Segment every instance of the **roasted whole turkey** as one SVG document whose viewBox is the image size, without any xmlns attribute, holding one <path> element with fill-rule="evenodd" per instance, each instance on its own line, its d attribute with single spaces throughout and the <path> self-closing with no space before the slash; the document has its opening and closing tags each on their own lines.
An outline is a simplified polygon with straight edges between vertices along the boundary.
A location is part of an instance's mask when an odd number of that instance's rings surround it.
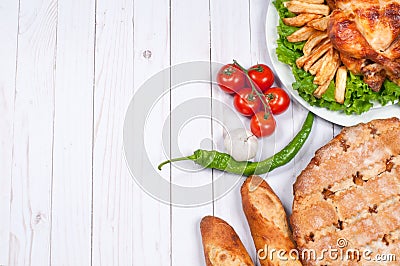
<svg viewBox="0 0 400 266">
<path fill-rule="evenodd" d="M 355 74 L 362 74 L 366 83 L 375 91 L 379 91 L 383 82 L 387 78 L 400 85 L 400 0 L 365 0 L 361 1 L 357 0 L 338 0 L 329 4 L 335 8 L 330 17 L 327 30 L 328 36 L 334 48 L 339 51 L 342 63 L 351 71 Z"/>
</svg>

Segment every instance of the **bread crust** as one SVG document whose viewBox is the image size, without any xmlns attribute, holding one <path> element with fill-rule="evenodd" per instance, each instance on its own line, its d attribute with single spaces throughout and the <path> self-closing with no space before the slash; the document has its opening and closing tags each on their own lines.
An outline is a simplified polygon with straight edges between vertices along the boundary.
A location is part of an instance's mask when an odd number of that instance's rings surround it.
<svg viewBox="0 0 400 266">
<path fill-rule="evenodd" d="M 292 240 L 290 231 L 288 225 L 285 211 L 280 200 L 268 184 L 260 176 L 249 176 L 242 186 L 241 190 L 243 209 L 247 219 L 251 232 L 261 266 L 271 265 L 275 266 L 282 265 L 302 265 L 295 254 L 290 251 L 295 250 L 295 246 Z M 287 259 L 279 259 L 277 252 L 283 250 L 286 254 L 280 254 Z M 278 251 L 271 256 L 272 249 Z"/>
<path fill-rule="evenodd" d="M 373 255 L 380 254 L 395 254 L 398 262 L 373 262 L 374 265 L 398 265 L 400 253 L 400 202 L 400 120 L 395 118 L 373 120 L 368 123 L 362 123 L 355 126 L 343 128 L 341 132 L 327 144 L 316 151 L 315 156 L 298 177 L 294 185 L 294 199 L 290 221 L 293 231 L 293 235 L 300 253 L 304 250 L 314 250 L 319 256 L 324 249 L 336 249 L 344 251 L 352 249 L 362 252 L 368 249 L 373 251 Z M 303 265 L 373 265 L 362 257 L 359 261 L 336 260 L 326 256 L 322 259 L 303 258 Z M 344 240 L 345 246 L 339 246 L 340 240 Z"/>
<path fill-rule="evenodd" d="M 214 216 L 206 216 L 201 220 L 200 227 L 205 258 L 206 264 L 208 266 L 252 266 L 254 265 L 248 253 L 240 239 L 232 227 L 226 221 Z"/>
</svg>

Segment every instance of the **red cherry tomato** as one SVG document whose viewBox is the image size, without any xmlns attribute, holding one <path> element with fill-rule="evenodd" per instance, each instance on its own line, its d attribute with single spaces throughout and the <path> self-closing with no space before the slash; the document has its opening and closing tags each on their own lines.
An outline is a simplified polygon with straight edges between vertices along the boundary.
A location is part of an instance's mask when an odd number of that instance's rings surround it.
<svg viewBox="0 0 400 266">
<path fill-rule="evenodd" d="M 241 90 L 234 96 L 234 105 L 237 111 L 243 115 L 246 116 L 250 116 L 254 114 L 254 113 L 258 111 L 262 103 L 257 94 L 252 91 L 253 90 L 249 88 L 245 88 Z"/>
<path fill-rule="evenodd" d="M 274 81 L 274 75 L 271 69 L 266 65 L 262 64 L 258 64 L 249 68 L 248 73 L 250 77 L 255 83 L 258 87 L 263 92 L 268 89 L 273 85 Z"/>
<path fill-rule="evenodd" d="M 265 91 L 264 93 L 266 101 L 268 102 L 271 110 L 274 115 L 280 114 L 287 110 L 290 104 L 290 98 L 286 92 L 281 88 L 277 87 L 273 87 Z"/>
<path fill-rule="evenodd" d="M 253 134 L 258 137 L 258 138 L 272 135 L 275 130 L 276 124 L 274 117 L 270 113 L 266 113 L 263 111 L 256 113 L 251 119 L 250 123 L 250 127 Z"/>
<path fill-rule="evenodd" d="M 249 82 L 248 78 L 244 73 L 240 66 L 237 66 L 239 65 L 233 63 L 232 65 L 231 63 L 232 66 L 236 68 L 241 72 L 243 73 L 244 79 L 244 87 L 247 88 L 251 88 L 251 86 Z"/>
<path fill-rule="evenodd" d="M 237 67 L 232 64 L 228 64 L 228 65 L 223 66 L 219 71 L 217 75 L 217 80 L 218 84 L 223 91 L 227 93 L 232 94 L 241 90 L 245 85 L 245 76 L 243 72 Z"/>
<path fill-rule="evenodd" d="M 233 63 L 231 64 L 230 65 L 239 70 L 242 72 L 244 72 L 242 70 L 237 64 Z"/>
</svg>

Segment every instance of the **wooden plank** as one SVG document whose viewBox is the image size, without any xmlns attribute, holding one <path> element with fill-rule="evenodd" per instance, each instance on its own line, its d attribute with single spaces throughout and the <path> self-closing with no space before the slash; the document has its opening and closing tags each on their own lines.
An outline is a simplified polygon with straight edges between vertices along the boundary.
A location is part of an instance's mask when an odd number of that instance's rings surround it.
<svg viewBox="0 0 400 266">
<path fill-rule="evenodd" d="M 135 93 L 143 89 L 142 84 L 161 71 L 168 68 L 170 63 L 169 0 L 153 0 L 145 1 L 135 0 L 134 5 L 134 85 Z M 157 199 L 157 195 L 150 196 L 136 183 L 133 187 L 133 200 L 131 209 L 133 214 L 133 265 L 170 265 L 170 206 Z M 146 154 L 155 168 L 165 158 L 159 147 L 169 146 L 169 138 L 163 141 L 161 132 L 166 124 L 165 130 L 169 133 L 168 119 L 170 104 L 169 98 L 170 94 L 168 93 L 155 104 L 154 109 L 148 114 L 143 113 L 138 114 L 144 116 L 150 115 L 146 121 L 150 121 L 146 130 Z M 148 177 L 148 170 L 143 168 L 137 170 L 138 176 L 133 178 Z M 167 180 L 169 180 L 169 168 L 165 167 L 161 172 L 155 170 Z M 169 74 L 164 82 L 168 85 L 164 88 L 153 88 L 169 92 Z"/>
<path fill-rule="evenodd" d="M 267 56 L 267 49 L 265 43 L 265 16 L 268 3 L 256 0 L 246 2 L 240 1 L 232 4 L 235 8 L 231 10 L 225 5 L 214 0 L 211 7 L 212 49 L 212 60 L 224 64 L 231 62 L 231 58 L 238 58 L 239 62 L 246 68 L 259 62 L 271 65 L 270 60 Z M 302 157 L 309 158 L 310 154 L 304 152 L 310 151 L 314 152 L 317 147 L 332 136 L 332 128 L 331 124 L 319 119 L 315 120 L 321 136 L 315 139 L 311 145 L 314 149 L 305 149 L 290 163 L 262 176 L 267 180 L 281 199 L 286 209 L 290 213 L 292 202 L 292 185 L 303 166 L 301 163 L 297 163 Z M 277 124 L 276 131 L 272 136 L 260 139 L 260 149 L 256 160 L 261 160 L 270 156 L 284 147 L 296 134 L 305 118 L 307 111 L 294 101 L 285 113 L 275 117 Z M 239 183 L 223 197 L 215 201 L 215 214 L 227 220 L 235 229 L 255 262 L 256 260 L 256 253 L 247 224 L 246 219 L 243 214 L 241 206 L 240 187 L 244 179 L 231 174 L 230 178 L 237 178 Z M 223 108 L 213 108 L 213 117 L 225 117 L 222 124 L 231 129 L 235 127 L 244 127 L 249 130 L 249 123 L 248 119 L 242 119 L 242 125 L 232 123 L 233 115 L 227 115 L 228 111 Z M 214 122 L 214 140 L 218 150 L 224 150 L 223 142 L 224 130 Z M 214 85 L 213 96 L 214 98 L 226 103 L 233 109 L 232 97 L 222 92 Z M 226 21 L 219 15 L 223 9 L 224 14 L 235 14 L 236 8 L 248 11 L 240 13 L 241 17 L 234 20 L 228 19 L 233 16 L 226 15 Z M 214 189 L 217 194 L 230 188 L 216 184 Z M 281 86 L 278 79 L 274 86 Z M 217 68 L 211 72 L 215 75 Z M 236 29 L 229 32 L 229 28 Z"/>
<path fill-rule="evenodd" d="M 285 113 L 274 116 L 277 124 L 273 137 L 263 139 L 264 147 L 264 151 L 260 159 L 266 158 L 283 149 L 293 138 L 301 127 L 302 123 L 307 115 L 307 111 L 299 105 L 296 101 L 292 99 L 291 104 Z M 271 61 L 267 54 L 265 27 L 266 23 L 266 15 L 269 3 L 261 0 L 249 1 L 250 6 L 249 11 L 251 39 L 251 53 L 253 65 L 259 62 L 265 63 L 274 71 Z M 287 212 L 290 213 L 293 199 L 292 186 L 297 176 L 298 167 L 296 165 L 297 156 L 294 160 L 283 166 L 265 175 L 268 182 L 280 198 Z M 275 73 L 275 82 L 273 86 L 283 87 L 289 93 L 288 89 L 281 84 L 279 78 L 278 73 Z M 271 142 L 273 148 L 270 150 Z"/>
<path fill-rule="evenodd" d="M 0 265 L 5 265 L 8 263 L 9 245 L 10 219 L 11 181 L 12 157 L 13 143 L 13 126 L 14 108 L 15 86 L 15 75 L 17 44 L 18 18 L 18 1 L 7 0 L 0 3 L 0 31 L 2 34 L 2 42 L 0 42 L 0 58 L 2 58 L 2 62 L 0 65 L 0 114 L 0 134 L 1 138 L 0 143 L 0 171 L 0 203 L 0 217 L 2 217 L 2 221 L 0 224 Z"/>
<path fill-rule="evenodd" d="M 12 192 L 9 264 L 14 265 L 32 264 L 37 265 L 47 265 L 50 261 L 51 202 L 52 160 L 53 134 L 54 95 L 57 16 L 57 1 L 45 0 L 20 0 L 16 88 L 14 127 L 14 147 L 12 177 Z"/>
<path fill-rule="evenodd" d="M 231 63 L 232 59 L 236 59 L 244 67 L 250 67 L 253 62 L 251 50 L 251 35 L 249 19 L 249 1 L 236 0 L 228 5 L 222 1 L 211 1 L 211 61 L 221 65 Z M 245 179 L 237 175 L 229 174 L 222 175 L 220 171 L 214 171 L 214 179 L 221 180 L 220 182 L 215 182 L 214 188 L 215 206 L 215 215 L 225 220 L 233 226 L 252 258 L 255 259 L 255 252 L 249 229 L 242 208 L 240 193 L 240 188 Z M 223 140 L 228 130 L 232 130 L 236 128 L 244 128 L 249 129 L 249 119 L 242 116 L 234 109 L 232 96 L 225 93 L 215 84 L 212 91 L 213 99 L 223 104 L 213 105 L 213 118 L 222 117 L 221 122 L 213 121 L 213 139 L 217 150 L 225 152 Z M 213 77 L 214 82 L 218 71 L 218 64 L 212 71 Z M 233 179 L 237 183 L 233 186 L 231 182 Z"/>
<path fill-rule="evenodd" d="M 94 54 L 95 0 L 87 1 L 71 0 L 73 1 L 58 1 L 58 18 L 55 105 L 54 135 L 53 176 L 52 206 L 51 259 L 51 264 L 82 265 L 89 265 L 91 261 L 91 217 L 92 195 L 92 136 L 93 102 Z"/>
<path fill-rule="evenodd" d="M 313 128 L 307 141 L 304 145 L 295 159 L 295 177 L 300 174 L 303 169 L 307 166 L 310 161 L 314 156 L 316 151 L 331 140 L 334 134 L 334 128 L 333 124 L 319 117 L 315 116 Z M 302 110 L 303 118 L 299 119 L 294 118 L 294 122 L 298 124 L 297 128 L 300 128 L 302 123 L 305 118 L 305 112 Z M 297 110 L 295 111 L 296 115 L 300 113 L 299 109 L 306 109 L 298 104 Z"/>
<path fill-rule="evenodd" d="M 333 132 L 333 124 L 316 117 L 313 131 L 304 147 L 294 159 L 286 165 L 279 168 L 268 174 L 267 180 L 277 194 L 280 198 L 288 214 L 290 215 L 293 198 L 293 184 L 300 173 L 318 148 L 323 145 L 332 138 Z M 261 0 L 249 1 L 250 7 L 249 12 L 250 22 L 252 63 L 263 62 L 272 67 L 270 59 L 267 55 L 265 28 L 266 22 L 266 14 L 268 7 L 268 3 Z M 275 144 L 274 152 L 281 150 L 297 133 L 300 129 L 306 117 L 308 111 L 298 103 L 292 99 L 290 108 L 284 113 L 276 116 L 277 126 L 274 140 Z M 274 86 L 283 87 L 279 80 L 279 73 L 275 73 L 276 79 Z M 272 154 L 267 152 L 261 158 L 269 157 Z"/>
<path fill-rule="evenodd" d="M 335 136 L 340 133 L 343 128 L 344 127 L 334 124 L 333 127 L 334 136 Z"/>
<path fill-rule="evenodd" d="M 318 117 L 315 117 L 313 128 L 308 140 L 293 160 L 286 165 L 277 169 L 270 174 L 268 181 L 281 200 L 286 210 L 287 214 L 291 214 L 293 198 L 293 184 L 300 173 L 305 167 L 313 156 L 316 150 L 327 142 L 332 138 L 333 132 L 332 123 L 326 121 Z M 277 130 L 276 135 L 281 137 L 284 141 L 278 141 L 279 145 L 275 148 L 277 152 L 281 149 L 295 136 L 300 129 L 309 111 L 301 106 L 297 101 L 292 98 L 291 105 L 288 111 L 281 115 L 275 116 L 279 124 Z M 267 64 L 272 65 L 267 55 L 266 38 L 269 37 L 265 35 L 266 15 L 268 3 L 261 3 L 261 0 L 251 1 L 250 15 L 251 19 L 252 36 L 258 35 L 260 47 L 253 50 L 253 55 L 255 54 L 262 58 L 267 58 Z M 284 88 L 289 93 L 290 88 L 286 88 L 280 83 L 278 73 L 276 73 L 276 86 Z M 252 44 L 254 48 L 254 42 Z"/>
<path fill-rule="evenodd" d="M 93 220 L 92 265 L 132 265 L 133 261 L 132 251 L 133 247 L 132 238 L 133 232 L 132 221 L 133 183 L 127 169 L 123 155 L 122 131 L 125 112 L 133 91 L 133 2 L 125 0 L 110 1 L 104 0 L 97 0 L 96 19 L 95 68 L 94 113 L 93 182 Z"/>
<path fill-rule="evenodd" d="M 270 59 L 268 55 L 266 44 L 266 34 L 265 30 L 266 22 L 266 14 L 268 9 L 269 1 L 259 0 L 250 0 L 249 3 L 249 13 L 250 33 L 250 37 L 251 53 L 252 63 L 255 64 L 258 62 L 263 62 L 268 65 L 272 65 Z"/>
<path fill-rule="evenodd" d="M 200 221 L 203 216 L 213 214 L 212 199 L 212 174 L 210 170 L 191 171 L 195 166 L 190 162 L 185 162 L 181 164 L 174 164 L 171 169 L 171 178 L 172 182 L 171 193 L 171 200 L 173 204 L 179 202 L 180 207 L 173 205 L 172 210 L 172 265 L 203 265 L 204 261 L 199 226 Z M 171 156 L 173 157 L 191 154 L 200 147 L 210 149 L 212 137 L 210 116 L 211 118 L 211 88 L 207 81 L 210 79 L 208 62 L 207 66 L 199 64 L 200 69 L 195 71 L 188 71 L 188 75 L 198 76 L 207 83 L 193 82 L 173 88 L 171 96 Z M 203 1 L 179 1 L 171 0 L 171 62 L 173 66 L 181 63 L 201 60 L 206 62 L 210 60 L 209 5 Z M 179 83 L 178 80 L 187 77 L 191 81 L 189 77 L 184 75 L 179 71 L 172 71 L 171 76 L 172 84 Z M 203 185 L 208 187 L 203 194 L 194 196 L 193 191 Z M 198 104 L 197 100 L 204 99 L 203 104 Z M 203 114 L 203 117 L 196 117 L 196 114 Z M 197 201 L 197 206 L 191 205 Z"/>
</svg>

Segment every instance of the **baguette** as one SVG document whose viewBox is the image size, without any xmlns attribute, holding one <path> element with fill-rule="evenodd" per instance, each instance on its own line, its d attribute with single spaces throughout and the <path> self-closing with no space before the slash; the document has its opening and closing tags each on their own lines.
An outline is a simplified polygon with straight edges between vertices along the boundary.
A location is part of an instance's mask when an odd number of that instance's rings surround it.
<svg viewBox="0 0 400 266">
<path fill-rule="evenodd" d="M 280 200 L 270 187 L 261 177 L 255 176 L 249 176 L 242 186 L 241 190 L 243 209 L 249 225 L 251 233 L 257 251 L 257 255 L 261 266 L 291 265 L 302 266 L 298 254 L 291 236 L 287 221 L 286 214 Z"/>
<path fill-rule="evenodd" d="M 254 266 L 254 265 L 249 255 L 237 234 L 231 226 L 222 219 L 212 216 L 206 216 L 201 220 L 200 227 L 206 264 L 208 266 Z"/>
</svg>

